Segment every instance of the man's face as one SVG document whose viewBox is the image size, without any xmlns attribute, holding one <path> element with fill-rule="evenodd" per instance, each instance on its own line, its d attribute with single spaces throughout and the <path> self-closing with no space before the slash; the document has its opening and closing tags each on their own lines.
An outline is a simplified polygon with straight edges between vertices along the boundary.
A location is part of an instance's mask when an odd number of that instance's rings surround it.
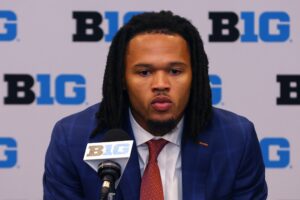
<svg viewBox="0 0 300 200">
<path fill-rule="evenodd" d="M 148 122 L 157 122 L 163 124 L 172 121 L 178 122 L 183 115 L 184 111 L 189 99 L 192 79 L 192 73 L 189 48 L 185 40 L 180 36 L 175 34 L 171 35 L 155 33 L 140 34 L 131 39 L 127 47 L 125 62 L 125 82 L 131 106 L 132 113 L 137 122 L 146 130 L 155 135 L 160 135 L 165 133 L 154 133 Z"/>
</svg>

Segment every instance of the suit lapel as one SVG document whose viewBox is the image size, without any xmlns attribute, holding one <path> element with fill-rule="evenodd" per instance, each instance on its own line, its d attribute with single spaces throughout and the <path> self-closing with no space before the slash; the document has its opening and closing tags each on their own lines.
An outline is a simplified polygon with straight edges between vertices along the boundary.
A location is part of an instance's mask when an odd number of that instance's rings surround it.
<svg viewBox="0 0 300 200">
<path fill-rule="evenodd" d="M 187 139 L 183 138 L 182 141 L 181 156 L 182 154 L 182 187 L 183 199 L 190 199 L 205 200 L 205 184 L 208 172 L 210 156 L 209 153 L 209 142 L 208 137 L 209 131 L 203 131 L 197 138 L 196 142 L 191 139 Z"/>
<path fill-rule="evenodd" d="M 124 129 L 134 141 L 134 142 L 130 158 L 128 162 L 123 175 L 120 181 L 119 185 L 119 189 L 120 189 L 122 194 L 122 198 L 120 199 L 129 200 L 139 200 L 140 190 L 141 178 L 141 174 L 139 165 L 137 148 L 129 119 L 127 117 L 126 124 L 124 124 Z"/>
</svg>

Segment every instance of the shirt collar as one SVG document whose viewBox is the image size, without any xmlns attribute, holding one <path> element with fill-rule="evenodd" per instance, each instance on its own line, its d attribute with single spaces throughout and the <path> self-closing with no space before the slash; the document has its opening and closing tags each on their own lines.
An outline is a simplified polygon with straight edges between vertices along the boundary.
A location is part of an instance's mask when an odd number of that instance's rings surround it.
<svg viewBox="0 0 300 200">
<path fill-rule="evenodd" d="M 132 114 L 130 109 L 129 108 L 129 113 L 130 121 L 135 139 L 137 146 L 139 146 L 143 144 L 152 139 L 158 139 L 162 138 L 166 140 L 171 143 L 176 144 L 174 145 L 180 146 L 181 142 L 181 139 L 183 128 L 184 117 L 181 118 L 181 119 L 174 129 L 170 132 L 161 137 L 159 136 L 154 136 L 150 133 L 140 126 L 134 118 Z"/>
</svg>

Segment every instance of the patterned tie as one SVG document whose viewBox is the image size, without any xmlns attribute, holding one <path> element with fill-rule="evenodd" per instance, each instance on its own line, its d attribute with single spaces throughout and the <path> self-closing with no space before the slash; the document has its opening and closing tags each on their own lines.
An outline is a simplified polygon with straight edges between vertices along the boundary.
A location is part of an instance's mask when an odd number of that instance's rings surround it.
<svg viewBox="0 0 300 200">
<path fill-rule="evenodd" d="M 157 158 L 160 152 L 163 148 L 163 147 L 169 142 L 163 139 L 158 139 L 160 140 L 151 140 L 147 142 L 147 143 L 149 150 L 149 160 L 143 175 L 142 179 L 140 195 L 140 200 L 163 200 L 164 198 L 162 185 L 160 173 L 159 168 L 157 162 Z"/>
</svg>

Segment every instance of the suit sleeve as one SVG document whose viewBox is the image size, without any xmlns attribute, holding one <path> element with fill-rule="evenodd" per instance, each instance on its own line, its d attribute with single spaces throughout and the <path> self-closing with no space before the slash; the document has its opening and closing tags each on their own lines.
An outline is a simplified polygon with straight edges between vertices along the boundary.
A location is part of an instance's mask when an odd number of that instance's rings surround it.
<svg viewBox="0 0 300 200">
<path fill-rule="evenodd" d="M 237 176 L 235 182 L 234 187 L 233 200 L 263 200 L 267 199 L 268 190 L 267 185 L 265 179 L 265 168 L 259 143 L 254 127 L 252 123 L 250 123 L 249 129 L 244 131 L 246 132 L 245 137 L 246 141 L 242 159 L 239 167 Z"/>
<path fill-rule="evenodd" d="M 60 122 L 58 122 L 55 126 L 53 130 L 51 140 L 46 154 L 45 163 L 45 169 L 43 179 L 44 196 L 44 200 L 60 200 L 65 199 L 80 200 L 84 199 L 82 189 L 76 168 L 72 162 L 65 132 Z"/>
</svg>

